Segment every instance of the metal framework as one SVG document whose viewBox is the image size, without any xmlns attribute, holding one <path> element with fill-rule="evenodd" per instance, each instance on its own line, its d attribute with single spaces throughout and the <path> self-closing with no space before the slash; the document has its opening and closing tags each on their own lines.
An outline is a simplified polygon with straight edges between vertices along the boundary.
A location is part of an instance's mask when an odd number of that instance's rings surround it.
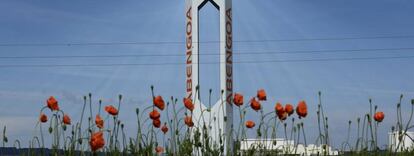
<svg viewBox="0 0 414 156">
<path fill-rule="evenodd" d="M 193 121 L 196 126 L 200 128 L 204 126 L 208 127 L 209 134 L 213 143 L 220 144 L 219 140 L 222 140 L 222 146 L 224 146 L 224 154 L 233 149 L 233 139 L 232 134 L 233 118 L 232 97 L 233 87 L 232 48 L 233 44 L 232 33 L 232 0 L 186 0 L 186 86 L 187 98 L 193 99 L 195 106 L 193 113 Z M 196 93 L 196 89 L 199 84 L 199 24 L 198 19 L 199 15 L 199 11 L 207 2 L 210 2 L 219 10 L 220 20 L 220 88 L 222 92 L 222 97 L 210 109 L 210 111 L 205 111 L 208 109 L 201 101 L 199 97 Z"/>
</svg>

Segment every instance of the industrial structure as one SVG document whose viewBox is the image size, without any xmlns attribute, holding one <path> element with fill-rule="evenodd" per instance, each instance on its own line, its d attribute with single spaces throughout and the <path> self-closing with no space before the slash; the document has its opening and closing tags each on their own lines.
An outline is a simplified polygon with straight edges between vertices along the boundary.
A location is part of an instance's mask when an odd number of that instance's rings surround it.
<svg viewBox="0 0 414 156">
<path fill-rule="evenodd" d="M 302 144 L 295 144 L 293 140 L 288 140 L 281 138 L 278 138 L 274 139 L 246 139 L 240 142 L 240 151 L 245 152 L 249 150 L 254 149 L 259 150 L 257 151 L 271 152 L 279 154 L 288 155 L 294 154 L 306 156 L 315 155 L 339 155 L 339 151 L 332 149 L 330 146 L 326 145 L 322 145 L 318 146 L 313 144 L 310 144 L 306 146 Z"/>
<path fill-rule="evenodd" d="M 232 66 L 233 62 L 232 57 L 233 42 L 232 37 L 232 0 L 186 0 L 186 82 L 186 97 L 194 100 L 195 108 L 192 115 L 194 124 L 198 127 L 208 127 L 208 134 L 214 144 L 224 147 L 224 151 L 232 151 L 233 147 L 233 139 L 231 131 L 233 123 L 233 110 L 232 103 L 233 81 L 233 70 Z M 220 45 L 220 82 L 221 98 L 210 108 L 205 106 L 200 99 L 200 95 L 197 91 L 199 84 L 199 58 L 200 54 L 199 47 L 199 27 L 198 23 L 199 11 L 207 2 L 211 2 L 219 11 L 220 19 Z"/>
</svg>

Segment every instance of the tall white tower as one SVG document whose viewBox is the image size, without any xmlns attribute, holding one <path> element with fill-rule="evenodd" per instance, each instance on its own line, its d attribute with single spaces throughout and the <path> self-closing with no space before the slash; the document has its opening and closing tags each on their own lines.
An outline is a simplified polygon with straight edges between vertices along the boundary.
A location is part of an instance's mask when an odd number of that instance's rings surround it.
<svg viewBox="0 0 414 156">
<path fill-rule="evenodd" d="M 233 117 L 232 96 L 233 88 L 232 48 L 233 44 L 232 35 L 232 0 L 186 0 L 186 79 L 186 84 L 187 98 L 193 99 L 195 106 L 193 113 L 193 121 L 196 127 L 202 128 L 204 123 L 208 124 L 208 133 L 214 143 L 219 144 L 221 139 L 222 146 L 224 146 L 224 154 L 233 150 L 233 139 L 232 135 Z M 208 109 L 201 101 L 198 95 L 196 95 L 196 88 L 199 84 L 199 36 L 198 23 L 199 11 L 207 2 L 211 2 L 219 11 L 220 19 L 220 61 L 220 88 L 222 92 L 222 98 L 215 103 L 210 110 L 210 112 L 206 111 Z"/>
</svg>

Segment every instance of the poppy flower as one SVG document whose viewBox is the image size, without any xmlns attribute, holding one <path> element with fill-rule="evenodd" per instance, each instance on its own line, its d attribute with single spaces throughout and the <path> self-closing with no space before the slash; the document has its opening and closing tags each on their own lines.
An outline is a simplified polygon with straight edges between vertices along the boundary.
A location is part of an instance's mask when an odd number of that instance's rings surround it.
<svg viewBox="0 0 414 156">
<path fill-rule="evenodd" d="M 243 95 L 239 93 L 235 93 L 233 98 L 233 102 L 236 106 L 240 106 L 243 105 L 244 101 L 243 100 Z"/>
<path fill-rule="evenodd" d="M 184 105 L 188 110 L 193 111 L 194 109 L 194 104 L 193 104 L 191 99 L 189 98 L 184 98 L 183 101 Z"/>
<path fill-rule="evenodd" d="M 161 110 L 164 110 L 165 106 L 165 103 L 162 97 L 161 96 L 157 96 L 153 98 L 153 104 Z"/>
<path fill-rule="evenodd" d="M 161 129 L 161 130 L 165 135 L 168 131 L 167 123 L 165 122 Z"/>
<path fill-rule="evenodd" d="M 259 101 L 258 101 L 254 98 L 252 98 L 250 102 L 250 105 L 253 110 L 257 111 L 261 109 L 261 105 Z"/>
<path fill-rule="evenodd" d="M 248 122 L 247 120 L 245 124 L 247 128 L 253 128 L 255 126 L 255 122 L 250 120 L 248 120 Z"/>
<path fill-rule="evenodd" d="M 261 89 L 257 91 L 257 98 L 261 101 L 266 101 L 266 93 L 264 89 Z"/>
<path fill-rule="evenodd" d="M 47 101 L 47 107 L 51 109 L 53 111 L 57 111 L 59 110 L 58 101 L 52 96 L 51 95 Z"/>
<path fill-rule="evenodd" d="M 155 149 L 156 153 L 159 154 L 163 153 L 164 149 L 163 147 L 159 146 L 158 145 Z"/>
<path fill-rule="evenodd" d="M 101 119 L 100 115 L 96 115 L 95 122 L 96 126 L 101 129 L 104 127 L 104 122 L 102 118 Z"/>
<path fill-rule="evenodd" d="M 298 114 L 299 118 L 306 117 L 307 115 L 307 107 L 306 102 L 302 100 L 302 101 L 299 102 L 296 109 L 296 113 Z"/>
<path fill-rule="evenodd" d="M 285 107 L 285 113 L 286 111 L 289 116 L 294 113 L 294 107 L 290 104 L 286 104 Z"/>
<path fill-rule="evenodd" d="M 193 127 L 194 125 L 193 120 L 192 122 L 192 117 L 190 116 L 186 116 L 184 120 L 185 124 L 189 127 Z"/>
<path fill-rule="evenodd" d="M 275 107 L 276 114 L 279 114 L 284 112 L 284 109 L 282 105 L 280 104 L 282 103 L 277 102 L 275 106 Z"/>
<path fill-rule="evenodd" d="M 278 114 L 278 118 L 282 121 L 286 120 L 288 116 L 288 113 L 285 111 L 281 112 L 283 113 Z"/>
<path fill-rule="evenodd" d="M 161 124 L 161 122 L 159 118 L 154 120 L 153 121 L 153 126 L 156 128 L 160 128 Z"/>
<path fill-rule="evenodd" d="M 103 147 L 104 147 L 105 143 L 105 141 L 103 137 L 103 132 L 101 131 L 95 133 L 94 134 L 93 132 L 89 143 L 91 147 L 91 149 L 94 153 L 97 149 L 98 150 Z"/>
<path fill-rule="evenodd" d="M 114 106 L 110 105 L 109 106 L 105 106 L 105 111 L 114 116 L 118 115 L 118 111 Z"/>
<path fill-rule="evenodd" d="M 70 125 L 71 123 L 71 118 L 67 115 L 65 114 L 63 117 L 63 123 L 67 125 Z"/>
<path fill-rule="evenodd" d="M 376 112 L 374 115 L 374 120 L 378 122 L 382 122 L 385 116 L 383 112 Z"/>
<path fill-rule="evenodd" d="M 149 113 L 149 117 L 153 120 L 159 119 L 160 117 L 160 113 L 156 110 L 155 109 Z"/>
<path fill-rule="evenodd" d="M 44 123 L 48 121 L 48 117 L 44 114 L 42 113 L 39 118 L 40 122 Z"/>
</svg>

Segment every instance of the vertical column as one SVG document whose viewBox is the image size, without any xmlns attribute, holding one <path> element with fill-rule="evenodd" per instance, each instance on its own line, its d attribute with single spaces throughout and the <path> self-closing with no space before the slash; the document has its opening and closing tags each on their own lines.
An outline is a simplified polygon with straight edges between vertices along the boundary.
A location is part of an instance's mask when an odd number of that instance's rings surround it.
<svg viewBox="0 0 414 156">
<path fill-rule="evenodd" d="M 233 61 L 232 56 L 233 52 L 232 20 L 232 4 L 231 0 L 186 0 L 186 97 L 189 98 L 194 99 L 196 107 L 193 113 L 196 117 L 200 117 L 201 113 L 201 110 L 206 108 L 201 102 L 196 92 L 196 88 L 199 83 L 199 43 L 198 34 L 199 36 L 198 27 L 198 12 L 205 3 L 209 1 L 215 4 L 215 6 L 219 9 L 220 15 L 220 88 L 223 92 L 223 98 L 218 101 L 211 109 L 211 112 L 204 112 L 203 116 L 217 116 L 217 121 L 213 121 L 211 131 L 213 136 L 210 136 L 217 145 L 222 138 L 225 141 L 223 154 L 226 155 L 233 150 L 233 138 L 232 134 L 233 122 L 233 108 L 232 104 L 233 82 Z M 195 120 L 201 120 L 196 118 Z M 206 118 L 208 120 L 212 119 Z"/>
<path fill-rule="evenodd" d="M 186 97 L 188 98 L 192 98 L 193 96 L 193 65 L 192 67 L 193 61 L 193 18 L 193 14 L 192 1 L 190 0 L 186 0 L 186 47 Z"/>
<path fill-rule="evenodd" d="M 225 42 L 224 43 L 225 55 L 221 55 L 225 60 L 225 76 L 221 76 L 226 78 L 223 81 L 225 82 L 225 86 L 222 87 L 226 89 L 224 94 L 226 97 L 226 119 L 227 119 L 225 127 L 226 133 L 226 146 L 226 150 L 232 152 L 233 148 L 233 137 L 231 132 L 233 127 L 233 107 L 232 103 L 233 85 L 233 61 L 232 56 L 233 50 L 232 52 L 233 47 L 232 36 L 232 5 L 231 0 L 228 0 L 224 1 L 224 6 L 221 10 L 220 8 L 221 14 L 225 16 L 225 18 L 224 16 L 225 22 L 221 21 L 221 26 L 225 26 L 225 32 L 221 32 L 225 34 L 225 39 L 220 40 Z"/>
</svg>

